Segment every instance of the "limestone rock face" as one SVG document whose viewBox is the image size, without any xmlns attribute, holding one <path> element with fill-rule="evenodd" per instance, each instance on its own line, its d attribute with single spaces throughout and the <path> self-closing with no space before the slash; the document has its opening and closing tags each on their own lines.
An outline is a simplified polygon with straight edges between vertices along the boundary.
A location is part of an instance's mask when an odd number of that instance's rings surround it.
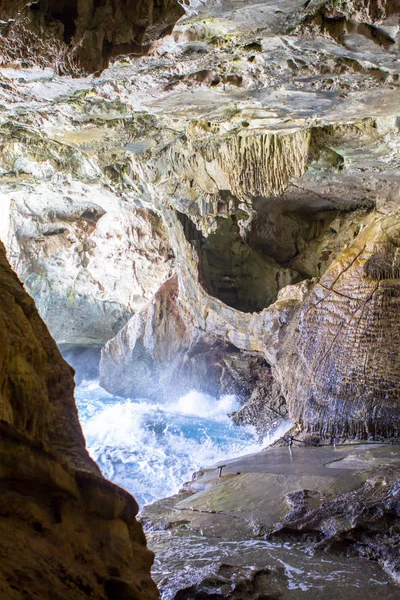
<svg viewBox="0 0 400 600">
<path fill-rule="evenodd" d="M 202 329 L 191 311 L 191 306 L 182 302 L 183 291 L 176 275 L 163 284 L 145 309 L 133 316 L 115 337 L 108 342 L 102 350 L 100 363 L 101 385 L 114 394 L 123 396 L 152 398 L 167 401 L 175 400 L 191 390 L 198 390 L 215 396 L 234 393 L 243 399 L 247 399 L 262 376 L 266 363 L 262 358 L 240 350 L 210 328 L 206 330 Z"/>
<path fill-rule="evenodd" d="M 398 430 L 400 415 L 400 388 L 399 379 L 400 355 L 397 340 L 400 335 L 398 320 L 400 295 L 399 278 L 399 252 L 400 234 L 398 213 L 380 219 L 365 229 L 349 247 L 343 251 L 321 279 L 314 286 L 303 302 L 291 326 L 287 328 L 285 341 L 277 354 L 277 365 L 292 418 L 304 427 L 341 435 L 348 433 L 373 435 Z"/>
<path fill-rule="evenodd" d="M 0 475 L 2 491 L 0 506 L 0 593 L 2 597 L 17 600 L 25 596 L 63 598 L 86 598 L 90 596 L 107 600 L 123 597 L 150 600 L 158 598 L 157 590 L 150 577 L 152 554 L 146 549 L 144 533 L 135 519 L 138 509 L 136 502 L 129 494 L 102 478 L 98 468 L 88 456 L 73 397 L 73 371 L 62 358 L 35 306 L 10 268 L 2 244 L 0 250 L 0 285 L 1 295 L 0 318 L 0 421 L 1 434 L 0 449 Z"/>
<path fill-rule="evenodd" d="M 2 3 L 0 15 L 2 21 L 0 33 L 0 47 L 2 51 L 2 62 L 22 61 L 30 66 L 54 66 L 58 72 L 92 72 L 105 68 L 112 57 L 132 53 L 141 54 L 148 43 L 169 31 L 183 13 L 181 6 L 174 0 L 165 0 L 158 4 L 151 0 L 105 1 L 99 2 L 71 0 L 40 0 L 36 2 L 26 0 L 6 1 Z M 9 39 L 17 43 L 14 47 L 8 43 Z"/>
<path fill-rule="evenodd" d="M 99 470 L 87 455 L 73 396 L 74 386 L 71 367 L 62 359 L 56 345 L 39 315 L 33 301 L 27 294 L 16 276 L 11 270 L 5 256 L 4 246 L 1 244 L 1 345 L 2 349 L 1 419 L 20 432 L 49 445 L 73 466 L 98 474 Z"/>
<path fill-rule="evenodd" d="M 64 344 L 68 352 L 103 346 L 101 380 L 110 392 L 159 396 L 177 380 L 185 391 L 191 376 L 193 386 L 216 391 L 241 388 L 241 397 L 251 398 L 251 384 L 260 392 L 238 419 L 263 413 L 261 396 L 280 406 L 281 391 L 289 404 L 290 415 L 301 426 L 332 417 L 341 428 L 341 410 L 348 410 L 351 423 L 384 418 L 396 414 L 395 402 L 366 399 L 378 385 L 369 378 L 359 403 L 350 399 L 341 407 L 345 383 L 363 377 L 357 352 L 349 349 L 351 331 L 338 350 L 330 333 L 342 327 L 325 310 L 337 292 L 319 304 L 311 298 L 324 296 L 323 278 L 336 289 L 353 271 L 345 270 L 334 285 L 329 278 L 342 271 L 341 251 L 348 251 L 384 217 L 398 212 L 400 35 L 398 2 L 381 0 L 359 2 L 286 0 L 282 2 L 203 2 L 185 6 L 186 14 L 169 33 L 156 23 L 170 24 L 182 11 L 170 1 L 148 13 L 130 12 L 131 2 L 78 3 L 73 11 L 56 13 L 53 2 L 2 3 L 2 42 L 24 54 L 25 64 L 11 54 L 0 69 L 1 119 L 0 180 L 1 202 L 0 236 L 5 240 L 10 261 L 32 295 L 58 343 Z M 355 302 L 364 302 L 374 279 L 353 277 L 341 292 Z M 46 42 L 49 59 L 24 32 L 41 40 L 61 40 L 56 49 Z M 376 357 L 374 378 L 386 377 L 384 364 L 398 359 Z M 83 77 L 60 76 L 61 72 L 104 68 L 103 72 Z M 164 32 L 169 34 L 151 43 L 145 54 L 129 45 L 134 41 L 140 45 Z M 254 375 L 254 362 L 267 368 L 269 383 Z M 333 314 L 351 314 L 353 308 L 334 302 Z M 347 355 L 359 365 L 352 373 L 346 369 Z M 382 281 L 373 302 L 377 314 L 378 297 L 386 284 Z M 372 343 L 386 343 L 376 329 Z M 397 389 L 388 370 L 387 389 Z M 316 357 L 328 368 L 322 375 Z M 297 404 L 298 380 L 304 383 Z M 126 55 L 107 62 L 116 51 Z M 310 339 L 310 362 L 304 349 Z M 24 43 L 10 45 L 14 35 Z M 165 293 L 174 281 L 174 293 Z M 54 72 L 54 55 L 60 68 Z"/>
<path fill-rule="evenodd" d="M 59 185 L 50 190 L 45 184 L 41 193 L 9 190 L 2 199 L 8 208 L 10 226 L 6 234 L 9 257 L 35 302 L 51 333 L 59 344 L 100 347 L 119 331 L 132 314 L 142 307 L 169 275 L 174 256 L 167 238 L 167 232 L 160 216 L 154 211 L 128 206 L 107 190 L 99 188 L 84 194 L 73 188 L 60 197 L 57 193 Z"/>
</svg>

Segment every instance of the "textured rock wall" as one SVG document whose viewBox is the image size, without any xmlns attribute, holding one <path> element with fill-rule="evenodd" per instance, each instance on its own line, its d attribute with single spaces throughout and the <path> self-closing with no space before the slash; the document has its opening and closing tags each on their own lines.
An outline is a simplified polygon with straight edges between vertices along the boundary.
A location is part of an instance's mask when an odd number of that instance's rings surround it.
<svg viewBox="0 0 400 600">
<path fill-rule="evenodd" d="M 109 600 L 125 597 L 146 600 L 159 598 L 150 576 L 152 553 L 146 549 L 144 533 L 135 519 L 138 509 L 136 502 L 129 494 L 103 479 L 97 467 L 87 454 L 73 396 L 73 371 L 62 358 L 35 306 L 7 262 L 2 243 L 0 249 L 0 287 L 1 295 L 0 318 L 0 484 L 2 489 L 0 504 L 0 593 L 2 597 L 17 600 L 23 597 L 82 598 L 93 597 Z"/>
<path fill-rule="evenodd" d="M 75 73 L 92 72 L 105 68 L 112 57 L 131 53 L 142 54 L 146 45 L 169 31 L 183 13 L 182 7 L 174 0 L 164 0 L 159 3 L 146 0 L 110 1 L 94 2 L 90 0 L 40 0 L 36 2 L 25 0 L 19 0 L 15 2 L 3 2 L 1 9 L 0 48 L 2 55 L 1 64 L 14 62 L 32 66 L 53 67 L 60 73 L 71 72 Z"/>
<path fill-rule="evenodd" d="M 138 390 L 133 383 L 136 370 L 144 364 L 149 370 L 144 380 L 162 382 L 160 387 L 180 392 L 174 385 L 173 371 L 181 361 L 188 367 L 190 354 L 198 339 L 208 335 L 221 343 L 228 341 L 241 351 L 263 353 L 280 385 L 273 391 L 273 385 L 259 388 L 254 378 L 248 377 L 255 387 L 255 394 L 243 414 L 244 419 L 261 408 L 256 408 L 259 394 L 263 395 L 265 404 L 274 408 L 281 406 L 280 393 L 287 400 L 290 418 L 304 430 L 323 435 L 371 437 L 398 435 L 400 414 L 399 353 L 397 341 L 399 301 L 398 214 L 375 218 L 336 259 L 321 278 L 283 288 L 274 304 L 259 313 L 247 315 L 224 305 L 206 294 L 199 284 L 185 279 L 180 282 L 181 290 L 175 294 L 174 305 L 159 313 L 155 322 L 146 312 L 136 315 L 102 351 L 101 369 L 103 385 L 112 392 L 129 393 L 121 387 L 124 380 L 131 392 Z M 209 375 L 214 367 L 211 359 L 202 376 Z M 219 379 L 213 388 L 218 394 L 224 389 Z M 164 379 L 159 374 L 154 378 L 154 363 L 161 373 L 169 373 Z M 169 352 L 163 363 L 158 362 L 158 353 Z M 146 335 L 142 329 L 149 322 L 154 329 Z M 173 321 L 178 328 L 166 335 Z M 143 355 L 143 345 L 151 351 Z M 197 380 L 189 370 L 192 383 Z M 150 306 L 159 306 L 156 298 Z M 242 355 L 235 366 L 244 362 Z M 219 356 L 219 366 L 226 359 Z"/>
<path fill-rule="evenodd" d="M 105 71 L 89 77 L 58 76 L 52 69 L 30 69 L 10 61 L 0 69 L 0 88 L 2 112 L 0 166 L 2 201 L 1 236 L 5 239 L 10 258 L 58 340 L 69 346 L 100 346 L 120 330 L 103 351 L 102 381 L 112 391 L 154 393 L 162 388 L 161 372 L 184 381 L 189 374 L 199 386 L 206 372 L 217 389 L 225 389 L 221 373 L 234 373 L 226 364 L 247 365 L 248 354 L 272 367 L 271 372 L 289 399 L 293 418 L 303 423 L 302 409 L 312 401 L 308 382 L 302 391 L 307 397 L 300 411 L 293 406 L 297 386 L 281 348 L 293 351 L 288 339 L 297 339 L 302 303 L 321 290 L 314 277 L 323 278 L 330 267 L 341 272 L 340 251 L 351 246 L 380 216 L 398 212 L 399 126 L 398 110 L 399 64 L 399 18 L 396 2 L 335 2 L 287 0 L 278 7 L 274 1 L 235 3 L 223 1 L 196 6 L 163 40 L 153 44 L 146 55 L 113 60 Z M 106 39 L 105 58 L 133 31 L 129 18 L 119 27 L 122 3 L 104 1 L 83 15 L 85 1 L 63 17 L 53 2 L 35 3 L 25 30 L 38 32 L 47 13 L 46 30 L 55 40 L 70 34 L 69 66 L 49 43 L 46 49 L 61 59 L 61 68 L 76 68 L 90 44 L 89 63 Z M 334 354 L 329 369 L 337 375 L 321 382 L 316 416 L 331 383 L 349 379 L 341 353 Z M 330 336 L 329 317 L 312 309 L 314 321 L 307 334 L 317 346 L 319 319 Z M 163 302 L 166 281 L 178 284 L 173 299 Z M 17 22 L 1 24 L 9 43 Z M 73 40 L 80 36 L 89 17 L 93 20 L 76 49 Z M 28 45 L 18 45 L 31 65 Z M 278 396 L 265 384 L 265 396 Z M 143 385 L 151 375 L 156 383 Z M 248 382 L 255 381 L 249 369 Z"/>
<path fill-rule="evenodd" d="M 391 435 L 400 429 L 400 357 L 398 339 L 400 335 L 398 320 L 400 303 L 399 270 L 399 213 L 377 220 L 360 234 L 354 243 L 341 253 L 322 278 L 315 283 L 282 337 L 283 344 L 277 356 L 277 368 L 292 418 L 306 430 L 339 435 Z"/>
<path fill-rule="evenodd" d="M 54 338 L 60 344 L 101 346 L 120 329 L 133 313 L 140 309 L 169 275 L 174 260 L 162 219 L 156 212 L 128 206 L 109 192 L 100 189 L 87 199 L 74 192 L 59 197 L 54 193 L 44 201 L 41 194 L 9 192 L 10 214 L 13 224 L 8 237 L 9 255 L 22 280 L 33 297 Z"/>
<path fill-rule="evenodd" d="M 149 162 L 146 169 L 150 180 L 154 181 L 166 200 L 190 218 L 199 228 L 207 234 L 217 227 L 218 216 L 227 217 L 238 212 L 240 218 L 246 222 L 252 213 L 252 202 L 255 198 L 276 197 L 280 195 L 287 189 L 291 178 L 301 177 L 306 171 L 309 160 L 312 129 L 292 133 L 264 134 L 237 132 L 221 135 L 217 125 L 214 131 L 211 123 L 197 122 L 188 124 L 185 135 L 173 144 L 169 144 Z"/>
<path fill-rule="evenodd" d="M 183 291 L 176 275 L 163 284 L 145 309 L 134 315 L 115 337 L 108 342 L 102 350 L 100 363 L 101 383 L 106 389 L 117 395 L 133 397 L 143 397 L 166 401 L 174 400 L 194 389 L 216 396 L 234 393 L 244 400 L 250 397 L 255 387 L 259 394 L 264 382 L 263 371 L 268 368 L 263 359 L 248 352 L 241 351 L 222 336 L 217 336 L 210 326 L 207 331 L 201 328 L 190 304 L 182 301 Z"/>
</svg>

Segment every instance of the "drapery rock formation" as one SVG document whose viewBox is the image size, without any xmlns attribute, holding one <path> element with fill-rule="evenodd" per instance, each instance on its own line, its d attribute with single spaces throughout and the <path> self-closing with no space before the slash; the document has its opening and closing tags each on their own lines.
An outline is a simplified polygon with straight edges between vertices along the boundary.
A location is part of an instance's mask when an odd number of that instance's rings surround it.
<svg viewBox="0 0 400 600">
<path fill-rule="evenodd" d="M 1 28 L 0 33 L 1 64 L 17 62 L 30 66 L 53 67 L 57 72 L 89 73 L 105 68 L 112 57 L 133 53 L 141 55 L 148 44 L 170 30 L 178 19 L 183 14 L 183 10 L 176 0 L 164 0 L 160 3 L 146 0 L 111 1 L 107 0 L 96 2 L 89 0 L 4 0 L 0 9 Z"/>
<path fill-rule="evenodd" d="M 153 554 L 147 549 L 142 529 L 135 519 L 138 509 L 136 502 L 128 493 L 102 478 L 98 468 L 87 454 L 73 396 L 73 371 L 62 358 L 35 306 L 10 268 L 1 243 L 0 252 L 0 363 L 1 367 L 0 400 L 0 478 L 1 484 L 0 519 L 0 593 L 2 597 L 17 600 L 23 597 L 73 599 L 92 597 L 107 600 L 126 598 L 146 600 L 159 598 L 150 576 Z"/>
</svg>

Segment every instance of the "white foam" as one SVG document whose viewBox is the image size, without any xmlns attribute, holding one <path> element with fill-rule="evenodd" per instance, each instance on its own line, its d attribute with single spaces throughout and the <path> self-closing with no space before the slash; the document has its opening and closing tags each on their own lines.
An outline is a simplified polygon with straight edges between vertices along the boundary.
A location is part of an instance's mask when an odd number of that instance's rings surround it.
<svg viewBox="0 0 400 600">
<path fill-rule="evenodd" d="M 225 395 L 218 399 L 194 390 L 193 390 L 179 399 L 176 404 L 171 405 L 167 410 L 171 410 L 175 412 L 187 415 L 196 415 L 202 417 L 221 417 L 226 418 L 228 414 L 233 412 L 239 409 L 239 403 L 235 395 Z"/>
<path fill-rule="evenodd" d="M 262 447 L 264 448 L 272 444 L 277 441 L 287 433 L 294 425 L 288 418 L 280 425 L 277 428 L 272 430 L 263 440 Z"/>
<path fill-rule="evenodd" d="M 229 394 L 218 399 L 194 390 L 169 405 L 154 403 L 145 399 L 129 400 L 114 397 L 103 390 L 96 381 L 85 381 L 76 390 L 78 410 L 89 453 L 99 465 L 105 476 L 135 495 L 141 505 L 176 493 L 185 481 L 189 480 L 193 472 L 218 462 L 258 451 L 268 443 L 267 439 L 260 443 L 253 429 L 234 425 L 228 415 L 239 407 L 235 396 Z M 268 440 L 278 439 L 283 433 L 280 427 Z"/>
</svg>

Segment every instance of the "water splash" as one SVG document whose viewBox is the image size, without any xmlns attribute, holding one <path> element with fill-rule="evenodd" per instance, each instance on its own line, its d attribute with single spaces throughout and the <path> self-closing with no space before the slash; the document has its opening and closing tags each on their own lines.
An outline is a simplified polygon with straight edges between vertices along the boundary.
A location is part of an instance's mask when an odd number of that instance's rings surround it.
<svg viewBox="0 0 400 600">
<path fill-rule="evenodd" d="M 77 406 L 89 453 L 98 464 L 106 477 L 133 493 L 141 505 L 176 493 L 185 481 L 189 480 L 193 472 L 222 460 L 258 451 L 282 435 L 281 431 L 260 442 L 253 428 L 236 426 L 227 415 L 239 408 L 236 396 L 228 395 L 217 399 L 194 390 L 180 398 L 177 402 L 166 405 L 151 402 L 145 399 L 128 400 L 112 396 L 100 387 L 96 381 L 84 381 L 76 390 Z"/>
</svg>

